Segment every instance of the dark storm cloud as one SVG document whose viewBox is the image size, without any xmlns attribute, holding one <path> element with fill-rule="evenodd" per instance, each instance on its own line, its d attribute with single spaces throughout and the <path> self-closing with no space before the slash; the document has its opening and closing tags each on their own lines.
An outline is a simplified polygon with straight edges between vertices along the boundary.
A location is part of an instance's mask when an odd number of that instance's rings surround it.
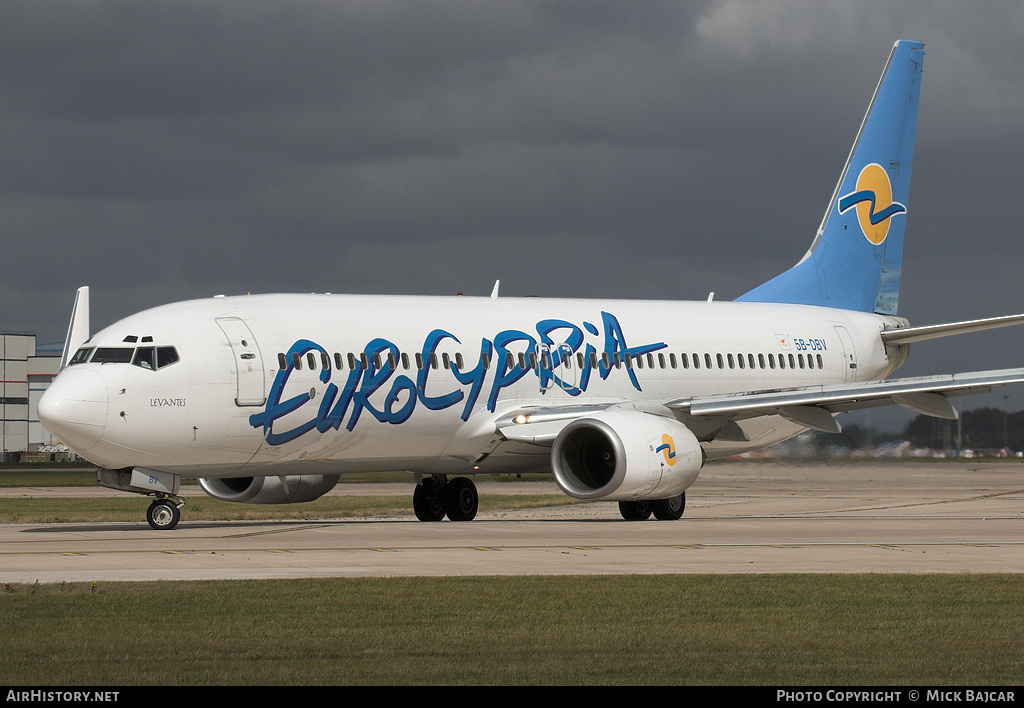
<svg viewBox="0 0 1024 708">
<path fill-rule="evenodd" d="M 5 266 L 0 327 L 38 331 L 42 342 L 61 339 L 75 287 L 92 285 L 94 326 L 163 302 L 222 293 L 301 291 L 487 294 L 498 277 L 506 295 L 673 298 L 733 298 L 800 259 L 817 227 L 891 45 L 898 37 L 925 41 L 926 61 L 908 223 L 900 312 L 919 324 L 1024 311 L 1020 279 L 1024 129 L 1024 10 L 1015 2 L 963 6 L 920 2 L 551 2 L 5 2 L 0 8 L 0 210 Z M 1019 365 L 1008 356 L 1022 335 L 1005 333 L 951 347 L 915 348 L 908 372 Z"/>
</svg>

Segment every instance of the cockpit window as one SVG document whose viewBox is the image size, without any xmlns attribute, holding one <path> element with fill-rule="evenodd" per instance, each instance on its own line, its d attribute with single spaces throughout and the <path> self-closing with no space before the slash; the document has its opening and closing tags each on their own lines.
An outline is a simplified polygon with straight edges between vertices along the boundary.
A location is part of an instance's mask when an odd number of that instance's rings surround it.
<svg viewBox="0 0 1024 708">
<path fill-rule="evenodd" d="M 92 363 L 130 363 L 132 360 L 134 348 L 99 347 L 92 358 Z"/>
<path fill-rule="evenodd" d="M 141 347 L 137 349 L 131 363 L 144 369 L 153 370 L 171 365 L 179 360 L 175 347 L 165 346 L 163 347 Z"/>
<path fill-rule="evenodd" d="M 163 346 L 157 348 L 157 363 L 159 369 L 179 361 L 179 357 L 174 346 Z"/>
<path fill-rule="evenodd" d="M 93 347 L 84 347 L 79 349 L 78 349 L 68 365 L 73 365 L 86 362 L 93 351 Z"/>
<path fill-rule="evenodd" d="M 153 347 L 140 347 L 135 353 L 132 364 L 141 368 L 153 370 L 156 368 L 156 349 Z"/>
<path fill-rule="evenodd" d="M 134 348 L 116 347 L 83 347 L 78 349 L 68 365 L 81 364 L 91 360 L 92 363 L 130 363 L 143 369 L 154 370 L 168 366 L 179 361 L 179 356 L 175 347 L 171 346 L 149 347 Z"/>
</svg>

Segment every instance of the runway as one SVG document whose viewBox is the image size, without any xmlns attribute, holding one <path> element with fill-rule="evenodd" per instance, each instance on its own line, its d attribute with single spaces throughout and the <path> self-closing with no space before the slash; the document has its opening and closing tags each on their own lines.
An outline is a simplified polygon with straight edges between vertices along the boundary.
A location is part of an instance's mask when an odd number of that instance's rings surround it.
<svg viewBox="0 0 1024 708">
<path fill-rule="evenodd" d="M 147 503 L 140 498 L 140 523 L 0 525 L 0 581 L 10 583 L 146 580 L 391 576 L 673 573 L 961 573 L 1024 572 L 1024 465 L 1011 462 L 867 462 L 808 465 L 732 462 L 708 465 L 687 495 L 687 511 L 682 521 L 621 521 L 615 503 L 577 504 L 538 510 L 484 513 L 470 523 L 420 523 L 413 516 L 363 520 L 224 522 L 189 522 L 186 507 L 181 524 L 175 531 L 153 532 L 141 517 Z M 553 484 L 521 483 L 495 485 L 503 492 L 551 490 Z M 380 493 L 366 485 L 340 485 L 336 493 Z M 411 494 L 412 484 L 395 486 L 389 491 Z M 490 493 L 489 483 L 480 481 L 481 494 Z M 61 492 L 38 490 L 39 496 Z M 64 493 L 108 493 L 94 490 Z"/>
</svg>

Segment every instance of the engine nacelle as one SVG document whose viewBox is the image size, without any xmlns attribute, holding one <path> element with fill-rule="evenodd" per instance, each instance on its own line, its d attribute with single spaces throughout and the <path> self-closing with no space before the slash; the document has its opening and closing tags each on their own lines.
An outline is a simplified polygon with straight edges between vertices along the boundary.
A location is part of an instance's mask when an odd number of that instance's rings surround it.
<svg viewBox="0 0 1024 708">
<path fill-rule="evenodd" d="M 227 502 L 257 504 L 281 504 L 313 501 L 334 488 L 341 475 L 312 474 L 314 475 L 301 475 L 225 478 L 200 478 L 199 482 L 206 493 L 216 499 Z"/>
<path fill-rule="evenodd" d="M 668 499 L 679 495 L 695 481 L 706 457 L 695 436 L 688 428 L 674 419 L 641 412 L 611 410 L 575 420 L 567 425 L 556 438 L 551 451 L 552 468 L 559 488 L 569 496 L 584 500 L 623 501 Z"/>
</svg>

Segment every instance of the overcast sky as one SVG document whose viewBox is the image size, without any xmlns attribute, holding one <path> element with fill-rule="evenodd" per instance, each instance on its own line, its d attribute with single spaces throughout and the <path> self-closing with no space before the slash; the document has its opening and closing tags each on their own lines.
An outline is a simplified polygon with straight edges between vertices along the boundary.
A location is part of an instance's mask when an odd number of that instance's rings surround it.
<svg viewBox="0 0 1024 708">
<path fill-rule="evenodd" d="M 1024 312 L 1024 5 L 1019 1 L 977 3 L 792 0 L 643 2 L 404 1 L 74 2 L 2 0 L 0 11 L 0 228 L 4 269 L 0 285 L 0 329 L 34 331 L 40 344 L 62 340 L 76 287 L 91 285 L 93 331 L 133 312 L 175 300 L 251 292 L 329 292 L 487 295 L 498 278 L 502 294 L 611 298 L 732 299 L 795 263 L 811 243 L 892 44 L 902 38 L 924 41 L 926 55 L 906 237 L 899 313 L 917 325 Z M 914 345 L 905 375 L 1024 365 L 1024 327 Z"/>
</svg>

